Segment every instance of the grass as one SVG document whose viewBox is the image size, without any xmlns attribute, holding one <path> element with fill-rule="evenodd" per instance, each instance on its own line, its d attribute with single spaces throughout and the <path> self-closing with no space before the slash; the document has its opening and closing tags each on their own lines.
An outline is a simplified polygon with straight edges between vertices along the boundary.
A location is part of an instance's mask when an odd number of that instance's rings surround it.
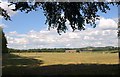
<svg viewBox="0 0 120 77">
<path fill-rule="evenodd" d="M 116 53 L 104 53 L 106 54 L 102 53 L 83 52 L 81 53 L 19 53 L 21 54 L 15 53 L 11 53 L 17 55 L 18 55 L 22 57 L 34 58 L 35 59 L 44 61 L 44 65 L 43 63 L 42 66 L 47 65 L 63 64 L 76 64 L 87 63 L 91 63 L 95 64 L 93 63 L 102 64 L 118 64 L 118 54 Z"/>
<path fill-rule="evenodd" d="M 50 74 L 55 75 L 61 74 L 68 75 L 91 74 L 117 74 L 119 73 L 118 64 L 118 53 L 100 53 L 86 52 L 82 52 L 80 53 L 19 53 L 15 53 L 7 54 L 3 55 L 3 64 L 2 69 L 3 67 L 3 75 L 9 74 L 12 75 L 16 74 L 23 75 L 27 74 L 30 75 L 30 74 L 35 75 L 52 75 Z"/>
</svg>

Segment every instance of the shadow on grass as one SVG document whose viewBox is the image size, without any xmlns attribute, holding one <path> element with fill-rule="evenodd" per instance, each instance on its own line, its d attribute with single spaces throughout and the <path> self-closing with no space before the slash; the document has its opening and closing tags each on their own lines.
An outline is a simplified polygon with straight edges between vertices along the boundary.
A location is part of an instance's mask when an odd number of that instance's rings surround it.
<svg viewBox="0 0 120 77">
<path fill-rule="evenodd" d="M 29 72 L 34 66 L 38 66 L 44 63 L 43 62 L 42 60 L 32 59 L 34 58 L 22 57 L 17 55 L 11 54 L 3 54 L 2 57 L 2 75 L 20 75 L 18 74 L 23 75 L 28 74 L 29 76 L 30 72 Z"/>
<path fill-rule="evenodd" d="M 4 66 L 2 71 L 3 75 L 4 76 L 8 75 L 12 75 L 15 76 L 20 77 L 24 76 L 29 75 L 33 76 L 34 74 L 34 77 L 45 76 L 52 76 L 50 75 L 54 76 L 52 75 L 58 76 L 63 75 L 67 76 L 65 75 L 119 75 L 120 71 L 120 65 L 118 64 L 109 65 L 103 64 L 76 64 L 60 65 L 62 64 L 55 65 L 43 66 L 39 66 L 36 64 L 41 64 L 44 62 L 40 60 L 40 61 L 33 59 L 28 59 L 27 57 L 27 59 L 24 57 L 20 57 L 15 55 L 9 54 L 9 55 L 11 62 L 6 62 L 7 60 L 5 62 L 3 58 L 3 65 Z M 22 60 L 20 59 L 19 61 L 19 58 L 22 58 Z M 21 65 L 22 66 L 19 66 L 17 65 Z M 22 65 L 26 65 L 27 66 L 24 66 Z"/>
<path fill-rule="evenodd" d="M 2 59 L 2 65 L 3 67 L 16 66 L 24 66 L 22 67 L 27 66 L 28 66 L 40 64 L 43 64 L 43 61 L 42 60 L 32 59 L 34 58 L 22 57 L 17 55 L 11 54 L 3 54 Z"/>
</svg>

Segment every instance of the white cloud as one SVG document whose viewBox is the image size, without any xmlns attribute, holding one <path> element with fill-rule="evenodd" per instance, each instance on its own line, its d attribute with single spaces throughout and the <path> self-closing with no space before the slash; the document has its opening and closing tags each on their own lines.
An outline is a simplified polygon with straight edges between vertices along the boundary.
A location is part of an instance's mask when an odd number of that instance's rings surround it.
<svg viewBox="0 0 120 77">
<path fill-rule="evenodd" d="M 114 19 L 110 19 L 102 18 L 103 19 L 99 21 L 97 27 L 98 25 L 98 27 L 94 29 L 92 28 L 87 29 L 83 31 L 77 31 L 73 32 L 69 31 L 66 33 L 61 34 L 63 35 L 58 35 L 60 34 L 56 33 L 56 30 L 52 29 L 49 31 L 45 29 L 44 29 L 40 31 L 38 31 L 32 30 L 25 34 L 20 34 L 15 31 L 7 33 L 6 36 L 7 34 L 8 43 L 8 47 L 17 48 L 23 48 L 21 49 L 26 48 L 48 48 L 53 47 L 51 48 L 58 47 L 78 47 L 95 46 L 116 46 L 118 45 L 117 41 L 118 43 L 117 34 L 117 30 L 114 29 L 116 28 L 112 26 L 117 23 L 112 20 Z M 105 24 L 107 26 L 107 27 L 104 28 Z M 112 25 L 108 24 L 111 23 Z M 106 23 L 104 24 L 102 22 Z"/>
<path fill-rule="evenodd" d="M 13 10 L 10 10 L 15 8 L 15 5 L 7 6 L 11 3 L 9 3 L 6 1 L 0 1 L 1 3 L 0 2 L 0 7 L 7 11 L 8 15 L 12 16 L 18 12 L 15 11 L 11 11 Z M 0 18 L 1 18 L 1 17 L 0 16 Z"/>
<path fill-rule="evenodd" d="M 4 24 L 0 24 L 1 29 L 2 28 L 6 28 L 7 26 Z"/>
<path fill-rule="evenodd" d="M 9 32 L 9 35 L 16 35 L 18 33 L 15 31 L 11 31 L 13 32 Z"/>
<path fill-rule="evenodd" d="M 101 17 L 99 22 L 98 27 L 105 30 L 111 30 L 109 29 L 116 30 L 117 28 L 117 21 L 116 23 L 114 19 L 106 19 L 102 17 Z"/>
<path fill-rule="evenodd" d="M 81 37 L 77 35 L 79 34 L 73 32 L 69 32 L 69 34 L 68 32 L 69 38 L 78 38 Z"/>
</svg>

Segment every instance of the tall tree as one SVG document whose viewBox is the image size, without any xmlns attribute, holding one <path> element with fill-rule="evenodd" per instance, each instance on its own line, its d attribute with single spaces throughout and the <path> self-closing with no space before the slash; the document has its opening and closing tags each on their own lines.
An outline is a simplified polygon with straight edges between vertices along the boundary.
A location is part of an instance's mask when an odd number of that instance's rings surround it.
<svg viewBox="0 0 120 77">
<path fill-rule="evenodd" d="M 5 35 L 1 27 L 0 28 L 0 33 L 1 31 L 0 35 L 2 38 L 2 53 L 8 53 L 7 42 Z"/>
</svg>

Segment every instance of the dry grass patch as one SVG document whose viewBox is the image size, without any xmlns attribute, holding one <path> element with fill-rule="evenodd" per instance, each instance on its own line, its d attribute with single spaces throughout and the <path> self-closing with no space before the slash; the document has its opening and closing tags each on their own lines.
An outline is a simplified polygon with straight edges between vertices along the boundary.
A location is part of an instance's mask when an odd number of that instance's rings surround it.
<svg viewBox="0 0 120 77">
<path fill-rule="evenodd" d="M 104 53 L 106 54 L 100 53 L 94 53 L 90 52 L 92 53 L 88 52 L 89 53 L 85 52 L 81 52 L 83 53 L 19 53 L 21 54 L 15 53 L 11 53 L 17 55 L 18 55 L 22 57 L 35 58 L 33 59 L 42 60 L 44 63 L 41 65 L 48 65 L 63 64 L 76 64 L 87 63 L 91 63 L 96 64 L 94 63 L 101 64 L 118 64 L 118 53 Z"/>
</svg>

